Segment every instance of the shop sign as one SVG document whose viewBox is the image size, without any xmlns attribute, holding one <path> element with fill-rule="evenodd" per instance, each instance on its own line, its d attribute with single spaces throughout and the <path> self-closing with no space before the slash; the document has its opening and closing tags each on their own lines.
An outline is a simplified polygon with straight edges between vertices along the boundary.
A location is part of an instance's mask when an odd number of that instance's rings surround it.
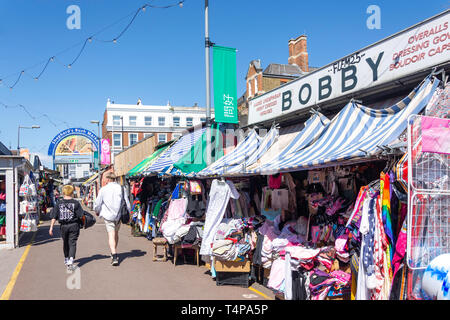
<svg viewBox="0 0 450 320">
<path fill-rule="evenodd" d="M 450 46 L 450 9 L 419 24 L 396 34 L 317 70 L 301 78 L 253 99 L 249 101 L 249 118 L 248 123 L 252 124 L 272 119 L 279 116 L 302 110 L 335 98 L 385 83 L 391 82 L 421 70 L 433 67 L 449 60 Z"/>
</svg>

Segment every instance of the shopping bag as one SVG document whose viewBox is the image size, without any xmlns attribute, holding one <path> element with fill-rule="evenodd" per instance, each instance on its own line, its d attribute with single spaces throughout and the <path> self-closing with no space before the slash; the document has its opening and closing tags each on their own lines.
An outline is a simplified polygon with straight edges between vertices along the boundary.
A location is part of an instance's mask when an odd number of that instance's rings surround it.
<svg viewBox="0 0 450 320">
<path fill-rule="evenodd" d="M 19 203 L 19 212 L 22 216 L 23 215 L 27 214 L 28 210 L 28 201 L 26 200 L 24 200 Z"/>
<path fill-rule="evenodd" d="M 31 181 L 30 177 L 27 175 L 26 174 L 24 181 L 20 187 L 19 192 L 19 196 L 25 197 L 26 196 L 31 196 L 36 195 L 36 189 L 34 185 Z"/>
<path fill-rule="evenodd" d="M 6 204 L 3 202 L 1 202 L 0 205 L 0 213 L 5 213 L 6 211 Z"/>
<path fill-rule="evenodd" d="M 31 232 L 31 226 L 32 222 L 29 215 L 27 213 L 26 217 L 23 218 L 25 219 L 22 219 L 20 230 L 20 231 L 25 232 Z"/>
<path fill-rule="evenodd" d="M 5 226 L 1 226 L 0 229 L 0 236 L 5 236 L 6 234 L 6 227 Z"/>
</svg>

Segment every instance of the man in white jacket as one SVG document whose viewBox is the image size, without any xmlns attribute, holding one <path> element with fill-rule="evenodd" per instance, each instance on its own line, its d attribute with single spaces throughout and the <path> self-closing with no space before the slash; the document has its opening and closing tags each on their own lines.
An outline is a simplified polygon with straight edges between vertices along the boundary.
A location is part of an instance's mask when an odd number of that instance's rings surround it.
<svg viewBox="0 0 450 320">
<path fill-rule="evenodd" d="M 119 259 L 117 253 L 117 247 L 119 239 L 120 219 L 120 209 L 122 194 L 125 190 L 120 184 L 116 182 L 117 178 L 114 173 L 111 172 L 106 175 L 107 184 L 101 188 L 95 202 L 95 207 L 94 209 L 97 214 L 104 219 L 108 236 L 109 245 L 111 252 L 111 264 L 116 267 L 119 263 Z M 124 194 L 125 202 L 129 212 L 131 210 L 128 195 Z"/>
</svg>

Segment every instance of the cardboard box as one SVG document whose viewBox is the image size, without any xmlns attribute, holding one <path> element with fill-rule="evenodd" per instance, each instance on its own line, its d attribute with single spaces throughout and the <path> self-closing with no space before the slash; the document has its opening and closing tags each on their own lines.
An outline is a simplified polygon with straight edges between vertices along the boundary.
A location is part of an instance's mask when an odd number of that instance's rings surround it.
<svg viewBox="0 0 450 320">
<path fill-rule="evenodd" d="M 250 272 L 250 269 L 251 265 L 249 260 L 239 261 L 222 261 L 216 260 L 215 263 L 215 270 L 218 272 Z"/>
</svg>

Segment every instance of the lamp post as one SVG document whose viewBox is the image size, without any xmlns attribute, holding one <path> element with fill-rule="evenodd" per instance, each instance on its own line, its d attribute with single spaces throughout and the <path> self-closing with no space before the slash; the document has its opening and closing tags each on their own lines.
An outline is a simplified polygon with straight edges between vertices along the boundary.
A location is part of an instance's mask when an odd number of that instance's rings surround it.
<svg viewBox="0 0 450 320">
<path fill-rule="evenodd" d="M 120 116 L 121 122 L 121 152 L 124 148 L 123 137 L 123 116 Z"/>
<path fill-rule="evenodd" d="M 18 134 L 17 151 L 19 156 L 20 154 L 20 129 L 37 129 L 41 127 L 38 125 L 32 125 L 31 127 L 27 126 L 23 126 L 19 125 L 18 128 Z"/>
<path fill-rule="evenodd" d="M 209 1 L 205 0 L 205 55 L 206 77 L 206 151 L 207 157 L 206 162 L 208 166 L 211 162 L 211 116 L 210 93 L 210 48 L 212 44 L 209 37 Z"/>
<path fill-rule="evenodd" d="M 99 188 L 101 188 L 100 172 L 101 154 L 101 146 L 100 127 L 100 121 L 98 120 L 91 120 L 90 122 L 93 124 L 97 124 L 98 130 L 98 136 L 97 134 L 98 142 L 97 152 L 98 158 L 98 166 L 97 166 L 98 182 Z"/>
</svg>

